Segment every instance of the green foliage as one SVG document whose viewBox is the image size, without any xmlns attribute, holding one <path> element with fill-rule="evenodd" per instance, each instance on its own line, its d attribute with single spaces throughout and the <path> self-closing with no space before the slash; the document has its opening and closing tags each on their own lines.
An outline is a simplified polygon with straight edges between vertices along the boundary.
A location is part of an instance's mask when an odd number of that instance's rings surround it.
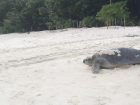
<svg viewBox="0 0 140 105">
<path fill-rule="evenodd" d="M 77 22 L 71 19 L 67 19 L 69 20 L 65 20 L 64 28 L 65 26 L 65 28 L 69 28 L 73 26 L 73 24 L 72 26 L 73 22 Z"/>
<path fill-rule="evenodd" d="M 0 26 L 3 26 L 4 19 L 6 18 L 6 15 L 10 9 L 10 3 L 5 1 L 6 0 L 1 0 L 3 1 L 0 0 L 0 22 Z"/>
<path fill-rule="evenodd" d="M 106 22 L 104 21 L 109 20 L 113 21 L 116 17 L 117 20 L 121 20 L 120 19 L 125 17 L 126 18 L 130 17 L 129 16 L 129 12 L 127 10 L 129 9 L 126 7 L 127 1 L 120 1 L 122 2 L 118 2 L 107 5 L 104 5 L 101 9 L 97 14 L 96 16 L 98 20 Z"/>
<path fill-rule="evenodd" d="M 126 25 L 138 25 L 138 23 L 140 16 L 140 12 L 139 10 L 140 4 L 139 0 L 128 0 L 128 2 L 124 0 L 112 0 L 113 3 L 110 6 L 110 1 L 108 0 L 0 0 L 0 31 L 2 31 L 6 33 L 6 31 L 13 32 L 22 32 L 29 31 L 32 26 L 33 31 L 38 30 L 49 29 L 57 29 L 68 28 L 73 27 L 73 23 L 74 23 L 74 27 L 77 27 L 77 22 L 79 22 L 81 27 L 88 27 L 103 26 L 105 21 L 108 20 L 114 21 L 115 17 L 117 21 L 125 17 L 126 19 Z M 129 7 L 130 15 L 130 19 L 128 9 Z M 120 24 L 119 22 L 116 23 Z M 99 11 L 98 13 L 96 12 Z"/>
<path fill-rule="evenodd" d="M 42 29 L 42 27 L 47 27 L 45 23 L 49 20 L 48 17 L 48 12 L 46 10 L 47 7 L 45 5 L 45 0 L 22 0 L 18 1 L 20 0 L 14 0 L 15 4 L 7 14 L 8 19 L 10 22 L 12 24 L 17 27 L 17 30 L 21 31 L 21 30 L 25 29 L 23 30 L 28 30 L 28 32 L 31 28 L 31 27 L 35 30 Z M 13 8 L 15 9 L 12 9 Z"/>
<path fill-rule="evenodd" d="M 29 19 L 30 19 L 29 23 L 30 21 L 30 26 L 37 27 L 39 27 L 46 26 L 46 22 L 49 22 L 49 20 L 47 8 L 45 5 L 45 0 L 28 0 L 26 4 L 28 11 L 29 14 L 30 12 L 29 16 L 30 15 Z"/>
<path fill-rule="evenodd" d="M 6 32 L 10 33 L 15 32 L 15 26 L 11 25 L 10 23 L 5 20 L 3 24 L 3 27 L 0 27 L 0 33 L 8 33 Z"/>
<path fill-rule="evenodd" d="M 100 25 L 101 27 L 102 23 L 95 18 L 97 17 L 91 16 L 86 16 L 88 17 L 83 17 L 85 18 L 81 21 L 80 22 L 80 27 L 85 27 L 83 26 L 90 27 L 96 27 Z"/>
<path fill-rule="evenodd" d="M 135 18 L 130 18 L 132 19 L 128 18 L 130 19 L 126 19 L 126 26 L 133 26 L 137 25 L 138 27 L 139 23 L 135 21 L 137 19 Z"/>
<path fill-rule="evenodd" d="M 49 15 L 53 22 L 54 21 L 58 19 L 54 17 L 57 17 L 62 18 L 67 20 L 69 19 L 73 20 L 77 20 L 79 21 L 83 19 L 84 17 L 91 16 L 94 14 L 94 15 L 96 14 L 95 9 L 97 7 L 101 7 L 98 5 L 94 3 L 97 3 L 97 0 L 51 0 L 46 0 L 46 2 L 49 12 L 50 15 Z M 100 0 L 98 0 L 98 1 L 102 1 Z M 105 0 L 102 0 L 103 1 Z"/>
<path fill-rule="evenodd" d="M 49 22 L 49 25 L 50 23 L 52 27 L 50 28 L 57 29 L 68 28 L 72 27 L 73 21 L 72 19 L 68 19 L 68 20 L 62 18 L 57 21 L 54 21 L 54 24 L 53 22 Z"/>
<path fill-rule="evenodd" d="M 47 22 L 46 24 L 49 28 L 50 29 L 54 28 L 54 26 L 53 22 Z"/>
<path fill-rule="evenodd" d="M 25 28 L 25 26 L 26 22 L 22 19 L 27 17 L 24 16 L 26 15 L 22 15 L 25 14 L 25 13 L 26 5 L 25 5 L 27 1 L 28 0 L 13 0 L 15 1 L 10 1 L 10 4 L 11 8 L 7 14 L 8 15 L 6 15 L 8 20 L 10 24 L 14 25 L 14 26 L 18 28 L 16 29 L 17 31 L 22 29 L 20 28 Z M 28 10 L 26 12 L 27 13 L 29 14 Z"/>
</svg>

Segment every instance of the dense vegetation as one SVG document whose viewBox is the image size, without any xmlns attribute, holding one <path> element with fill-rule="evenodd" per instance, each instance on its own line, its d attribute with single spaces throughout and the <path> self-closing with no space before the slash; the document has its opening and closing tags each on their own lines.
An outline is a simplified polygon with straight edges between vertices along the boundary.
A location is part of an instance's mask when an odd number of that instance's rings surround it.
<svg viewBox="0 0 140 105">
<path fill-rule="evenodd" d="M 103 26 L 107 20 L 114 21 L 115 18 L 119 21 L 125 17 L 127 21 L 126 25 L 139 25 L 140 15 L 140 0 L 111 0 L 113 4 L 110 4 L 110 0 L 0 0 L 0 33 L 15 32 L 23 32 L 31 30 L 35 30 L 54 29 L 62 28 L 75 27 L 81 27 L 85 26 L 88 27 L 99 26 Z"/>
</svg>

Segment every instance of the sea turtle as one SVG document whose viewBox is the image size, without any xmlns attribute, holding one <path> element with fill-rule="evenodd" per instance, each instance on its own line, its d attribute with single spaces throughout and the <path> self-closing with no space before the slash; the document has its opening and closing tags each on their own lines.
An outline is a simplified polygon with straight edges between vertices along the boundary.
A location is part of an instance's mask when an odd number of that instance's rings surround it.
<svg viewBox="0 0 140 105">
<path fill-rule="evenodd" d="M 140 64 L 140 50 L 129 48 L 125 48 L 121 47 L 123 48 L 113 48 L 106 50 L 102 50 L 98 51 L 91 57 L 87 57 L 87 58 L 83 60 L 83 63 L 88 65 L 91 66 L 92 66 L 93 73 L 98 73 L 100 67 L 101 68 L 109 69 L 124 65 L 131 64 Z"/>
</svg>

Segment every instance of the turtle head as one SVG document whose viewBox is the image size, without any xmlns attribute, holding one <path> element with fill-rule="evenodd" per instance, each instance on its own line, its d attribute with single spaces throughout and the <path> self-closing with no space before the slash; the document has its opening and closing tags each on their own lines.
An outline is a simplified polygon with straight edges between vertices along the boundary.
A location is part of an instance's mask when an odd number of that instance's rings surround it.
<svg viewBox="0 0 140 105">
<path fill-rule="evenodd" d="M 92 57 L 88 57 L 84 59 L 83 62 L 83 63 L 87 65 L 92 66 L 93 62 L 93 61 Z"/>
</svg>

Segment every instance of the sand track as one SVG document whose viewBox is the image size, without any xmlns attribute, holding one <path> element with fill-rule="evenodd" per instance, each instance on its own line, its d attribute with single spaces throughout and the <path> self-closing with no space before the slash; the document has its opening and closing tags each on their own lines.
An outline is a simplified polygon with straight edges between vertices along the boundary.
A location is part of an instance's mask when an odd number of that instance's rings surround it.
<svg viewBox="0 0 140 105">
<path fill-rule="evenodd" d="M 123 42 L 127 43 L 127 45 L 123 47 L 128 47 L 126 46 L 129 45 L 129 47 L 133 47 L 135 41 L 135 45 L 138 39 L 128 39 L 128 38 L 118 42 L 119 41 L 115 41 L 119 38 L 109 38 L 110 41 L 106 42 L 105 40 L 107 39 L 92 39 L 82 40 L 78 41 L 64 42 L 48 45 L 41 45 L 32 47 L 24 48 L 19 48 L 8 50 L 7 51 L 3 50 L 1 53 L 2 56 L 3 54 L 5 58 L 7 54 L 8 55 L 11 57 L 7 56 L 8 60 L 4 62 L 1 62 L 1 66 L 2 64 L 6 67 L 5 68 L 13 67 L 26 66 L 32 64 L 40 63 L 53 60 L 65 58 L 70 57 L 85 55 L 92 55 L 98 50 L 102 49 L 102 48 L 106 49 L 108 48 L 115 47 L 114 45 L 119 45 L 116 47 L 122 47 L 121 44 L 125 43 Z M 31 55 L 31 52 L 29 51 L 36 52 L 36 54 Z M 20 57 L 18 59 L 14 57 L 17 55 Z M 28 56 L 24 56 L 24 58 L 21 57 L 24 55 L 30 55 Z M 14 55 L 9 55 L 11 54 L 12 52 Z M 76 46 L 77 44 L 81 46 Z M 49 50 L 50 50 L 50 52 L 46 52 Z"/>
</svg>

